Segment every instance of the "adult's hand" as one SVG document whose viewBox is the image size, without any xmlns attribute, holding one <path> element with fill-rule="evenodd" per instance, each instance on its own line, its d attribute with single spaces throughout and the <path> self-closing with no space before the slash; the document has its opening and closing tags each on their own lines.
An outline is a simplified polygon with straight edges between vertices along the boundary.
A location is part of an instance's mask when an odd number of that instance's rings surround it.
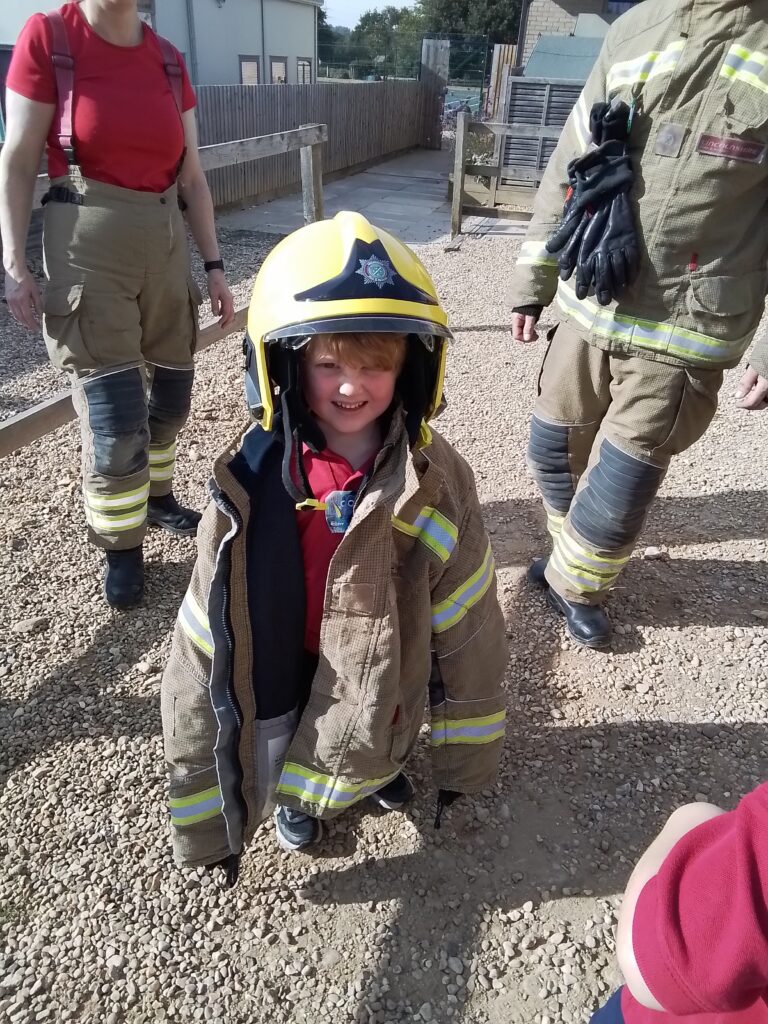
<svg viewBox="0 0 768 1024">
<path fill-rule="evenodd" d="M 538 334 L 536 330 L 537 318 L 531 315 L 514 312 L 512 316 L 512 336 L 514 341 L 525 343 L 529 343 L 537 340 Z"/>
<path fill-rule="evenodd" d="M 225 327 L 234 320 L 234 300 L 226 281 L 224 273 L 220 270 L 213 270 L 207 274 L 207 287 L 213 315 L 219 317 L 219 327 Z"/>
<path fill-rule="evenodd" d="M 42 297 L 38 286 L 30 271 L 25 269 L 18 277 L 5 272 L 5 296 L 11 314 L 18 322 L 31 331 L 39 330 L 42 313 Z"/>
<path fill-rule="evenodd" d="M 735 394 L 736 403 L 739 407 L 751 411 L 768 409 L 768 378 L 761 376 L 753 367 L 748 367 L 741 379 Z"/>
</svg>

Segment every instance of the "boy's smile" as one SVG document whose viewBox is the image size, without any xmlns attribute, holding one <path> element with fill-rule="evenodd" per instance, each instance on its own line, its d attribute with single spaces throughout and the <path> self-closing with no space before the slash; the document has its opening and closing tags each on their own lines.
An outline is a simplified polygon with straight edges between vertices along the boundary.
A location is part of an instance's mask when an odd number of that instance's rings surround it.
<svg viewBox="0 0 768 1024">
<path fill-rule="evenodd" d="M 305 363 L 305 375 L 304 388 L 306 402 L 329 439 L 335 433 L 352 434 L 365 431 L 387 411 L 393 399 L 397 374 L 395 370 L 388 370 L 365 365 L 355 366 L 341 361 L 320 348 L 317 352 L 310 354 Z"/>
</svg>

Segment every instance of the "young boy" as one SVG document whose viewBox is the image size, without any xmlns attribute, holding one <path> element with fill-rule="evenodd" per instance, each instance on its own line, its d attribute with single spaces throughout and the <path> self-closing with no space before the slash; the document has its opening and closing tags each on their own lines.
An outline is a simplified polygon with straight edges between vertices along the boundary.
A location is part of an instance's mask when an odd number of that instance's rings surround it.
<svg viewBox="0 0 768 1024">
<path fill-rule="evenodd" d="M 627 983 L 592 1018 L 592 1024 L 749 1024 L 768 1024 L 768 782 L 745 797 L 734 811 L 727 813 L 712 805 L 699 803 L 677 809 L 637 865 L 628 884 L 617 932 L 617 957 Z"/>
<path fill-rule="evenodd" d="M 197 565 L 181 611 L 161 692 L 175 857 L 181 865 L 224 863 L 233 884 L 241 851 L 276 804 L 277 839 L 286 850 L 304 849 L 322 838 L 322 822 L 368 796 L 385 809 L 398 809 L 413 795 L 403 767 L 416 742 L 429 692 L 433 773 L 439 793 L 438 812 L 458 794 L 476 792 L 494 783 L 506 718 L 502 682 L 506 660 L 505 627 L 496 596 L 493 560 L 469 466 L 426 422 L 441 406 L 446 347 L 450 332 L 430 277 L 410 249 L 357 214 L 345 213 L 294 232 L 270 253 L 255 282 L 246 341 L 246 395 L 257 425 L 246 433 L 236 454 L 225 453 L 214 465 L 211 503 L 199 528 Z"/>
</svg>

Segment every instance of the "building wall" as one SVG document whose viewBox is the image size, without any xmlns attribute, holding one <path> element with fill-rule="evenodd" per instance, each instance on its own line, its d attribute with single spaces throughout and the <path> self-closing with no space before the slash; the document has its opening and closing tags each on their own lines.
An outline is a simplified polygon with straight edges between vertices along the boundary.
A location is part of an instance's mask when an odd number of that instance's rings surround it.
<svg viewBox="0 0 768 1024">
<path fill-rule="evenodd" d="M 269 82 L 270 56 L 286 57 L 288 83 L 297 83 L 297 58 L 309 58 L 312 62 L 312 82 L 316 75 L 316 10 L 319 3 L 296 0 L 228 0 L 220 5 L 212 0 L 190 0 L 194 15 L 197 61 L 197 84 L 240 84 L 239 55 L 259 56 L 262 82 Z M 187 0 L 154 0 L 154 26 L 159 33 L 170 39 L 185 56 L 192 72 L 191 46 L 187 25 Z M 58 0 L 0 0 L 0 47 L 13 45 L 25 21 L 32 13 L 49 11 Z M 262 2 L 264 15 L 265 45 L 262 47 Z"/>
<path fill-rule="evenodd" d="M 526 62 L 537 40 L 540 35 L 567 35 L 573 32 L 578 14 L 588 13 L 606 16 L 606 21 L 611 19 L 605 15 L 605 0 L 532 0 L 529 11 L 525 43 L 522 58 Z"/>
</svg>

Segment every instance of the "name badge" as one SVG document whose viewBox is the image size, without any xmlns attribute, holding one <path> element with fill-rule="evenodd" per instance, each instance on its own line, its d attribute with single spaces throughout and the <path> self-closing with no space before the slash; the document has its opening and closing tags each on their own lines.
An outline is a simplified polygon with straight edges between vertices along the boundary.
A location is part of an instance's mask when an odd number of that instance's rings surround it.
<svg viewBox="0 0 768 1024">
<path fill-rule="evenodd" d="M 723 137 L 707 134 L 702 134 L 699 139 L 697 149 L 701 154 L 756 164 L 762 163 L 765 159 L 767 147 L 761 143 L 733 137 Z"/>
<path fill-rule="evenodd" d="M 346 533 L 353 515 L 356 492 L 336 490 L 329 493 L 325 500 L 325 510 L 326 522 L 331 533 L 340 534 Z"/>
</svg>

